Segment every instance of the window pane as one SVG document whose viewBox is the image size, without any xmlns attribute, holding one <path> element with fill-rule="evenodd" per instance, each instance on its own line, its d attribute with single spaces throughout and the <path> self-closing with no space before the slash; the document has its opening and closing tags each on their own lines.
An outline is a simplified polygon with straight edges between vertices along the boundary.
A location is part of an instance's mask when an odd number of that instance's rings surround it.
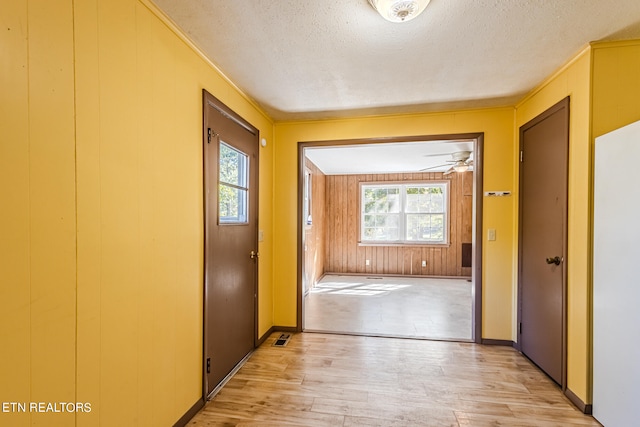
<svg viewBox="0 0 640 427">
<path fill-rule="evenodd" d="M 364 213 L 374 213 L 375 211 L 375 206 L 376 204 L 374 200 L 365 201 L 365 203 L 363 203 L 364 209 Z"/>
<path fill-rule="evenodd" d="M 387 213 L 388 212 L 399 212 L 399 192 L 397 188 L 377 188 L 373 194 L 373 206 L 370 207 L 375 212 Z"/>
<path fill-rule="evenodd" d="M 374 198 L 379 201 L 385 199 L 387 194 L 388 189 L 384 188 L 377 188 L 375 192 Z"/>
<path fill-rule="evenodd" d="M 221 223 L 236 223 L 238 222 L 243 223 L 247 222 L 247 216 L 246 212 L 247 202 L 247 190 L 240 189 L 228 186 L 224 184 L 219 184 L 219 218 Z"/>
<path fill-rule="evenodd" d="M 221 141 L 219 147 L 220 156 L 219 163 L 219 223 L 246 223 L 248 219 L 248 190 L 247 186 L 249 181 L 248 156 L 225 143 Z"/>
<path fill-rule="evenodd" d="M 365 188 L 364 191 L 364 200 L 367 204 L 368 203 L 375 201 L 375 193 L 374 189 L 370 188 Z"/>
<path fill-rule="evenodd" d="M 406 239 L 410 241 L 418 241 L 425 240 L 424 234 L 426 230 L 429 225 L 429 220 L 428 216 L 423 215 L 409 214 L 407 217 L 407 226 Z"/>
<path fill-rule="evenodd" d="M 443 213 L 445 204 L 444 186 L 439 184 L 435 184 L 416 187 L 406 187 L 406 206 L 405 208 L 407 213 L 426 213 L 430 212 L 439 213 Z"/>
<path fill-rule="evenodd" d="M 247 167 L 248 157 L 243 153 L 237 150 L 223 142 L 220 142 L 220 163 L 219 178 L 220 182 L 246 188 L 248 180 L 247 177 Z"/>
<path fill-rule="evenodd" d="M 390 241 L 398 241 L 401 239 L 399 233 L 399 228 L 395 227 L 396 228 L 392 227 L 387 229 L 387 234 L 389 242 Z"/>
<path fill-rule="evenodd" d="M 400 195 L 398 189 L 394 189 L 394 192 L 390 192 L 387 197 L 387 211 L 389 212 L 396 213 L 400 212 Z"/>
<path fill-rule="evenodd" d="M 365 229 L 366 228 L 375 226 L 375 216 L 373 215 L 364 215 L 364 221 L 363 221 Z"/>
<path fill-rule="evenodd" d="M 387 217 L 384 215 L 376 215 L 375 218 L 375 225 L 377 225 L 379 227 L 384 227 L 386 224 Z"/>
<path fill-rule="evenodd" d="M 395 214 L 384 214 L 366 215 L 363 216 L 363 229 L 362 234 L 363 240 L 374 241 L 395 241 L 399 240 L 399 215 Z"/>
<path fill-rule="evenodd" d="M 419 241 L 440 242 L 444 242 L 444 215 L 440 214 L 407 214 L 407 230 L 406 237 L 408 241 Z"/>
<path fill-rule="evenodd" d="M 444 241 L 444 214 L 435 214 L 431 216 L 431 226 L 430 231 L 431 235 L 431 239 L 435 241 Z"/>
<path fill-rule="evenodd" d="M 400 211 L 400 194 L 399 187 L 363 187 L 363 211 L 366 213 L 379 212 L 383 213 L 392 212 L 396 213 Z"/>
<path fill-rule="evenodd" d="M 423 189 L 407 188 L 406 203 L 406 212 L 427 212 L 429 204 L 429 194 L 414 192 L 409 192 L 409 190 L 425 190 Z"/>
<path fill-rule="evenodd" d="M 437 193 L 435 194 L 431 194 L 430 201 L 430 208 L 428 212 L 440 213 L 444 212 L 444 194 L 442 193 Z"/>
<path fill-rule="evenodd" d="M 365 227 L 363 230 L 363 240 L 373 240 L 374 236 L 374 228 L 370 227 Z"/>
<path fill-rule="evenodd" d="M 399 241 L 398 228 L 386 227 L 372 227 L 370 228 L 365 228 L 364 231 L 365 240 L 372 241 Z"/>
</svg>

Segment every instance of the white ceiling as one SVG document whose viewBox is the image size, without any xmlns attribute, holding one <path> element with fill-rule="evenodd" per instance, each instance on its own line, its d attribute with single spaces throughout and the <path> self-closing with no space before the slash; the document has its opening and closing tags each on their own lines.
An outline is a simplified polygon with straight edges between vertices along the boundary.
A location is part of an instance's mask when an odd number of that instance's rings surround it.
<svg viewBox="0 0 640 427">
<path fill-rule="evenodd" d="M 359 174 L 416 172 L 425 169 L 430 169 L 424 172 L 444 172 L 452 166 L 452 153 L 463 151 L 474 152 L 474 141 L 464 140 L 453 140 L 449 141 L 428 141 L 389 143 L 366 144 L 343 146 L 305 148 L 305 154 L 325 175 Z M 473 161 L 473 153 L 468 159 Z"/>
<path fill-rule="evenodd" d="M 223 73 L 277 121 L 411 112 L 512 105 L 592 41 L 611 39 L 640 38 L 640 0 L 433 0 L 422 15 L 406 23 L 390 23 L 377 14 L 366 0 L 153 0 L 218 67 Z"/>
</svg>

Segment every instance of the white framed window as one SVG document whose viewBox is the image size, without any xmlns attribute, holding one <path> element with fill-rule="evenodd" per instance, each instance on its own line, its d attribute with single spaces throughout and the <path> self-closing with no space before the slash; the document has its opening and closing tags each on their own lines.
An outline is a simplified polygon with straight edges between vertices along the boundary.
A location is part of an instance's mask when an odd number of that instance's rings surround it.
<svg viewBox="0 0 640 427">
<path fill-rule="evenodd" d="M 448 181 L 431 181 L 429 182 L 395 183 L 383 183 L 361 184 L 361 197 L 360 238 L 362 243 L 382 244 L 386 243 L 393 244 L 448 244 L 448 212 L 449 200 Z"/>
</svg>

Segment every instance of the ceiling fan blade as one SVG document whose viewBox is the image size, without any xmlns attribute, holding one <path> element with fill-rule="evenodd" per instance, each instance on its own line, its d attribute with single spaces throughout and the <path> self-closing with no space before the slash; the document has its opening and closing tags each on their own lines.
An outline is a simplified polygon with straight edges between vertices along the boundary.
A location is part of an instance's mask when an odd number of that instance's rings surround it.
<svg viewBox="0 0 640 427">
<path fill-rule="evenodd" d="M 450 168 L 442 174 L 444 175 L 442 176 L 446 176 L 451 174 L 456 171 L 455 170 L 452 166 L 451 168 Z"/>
<path fill-rule="evenodd" d="M 440 168 L 446 166 L 450 166 L 447 164 L 441 164 L 443 165 L 438 165 L 422 169 L 418 170 L 421 171 L 427 171 L 433 169 Z"/>
<path fill-rule="evenodd" d="M 448 152 L 444 153 L 435 153 L 423 154 L 423 157 L 440 157 L 449 156 L 453 153 L 451 152 Z"/>
</svg>

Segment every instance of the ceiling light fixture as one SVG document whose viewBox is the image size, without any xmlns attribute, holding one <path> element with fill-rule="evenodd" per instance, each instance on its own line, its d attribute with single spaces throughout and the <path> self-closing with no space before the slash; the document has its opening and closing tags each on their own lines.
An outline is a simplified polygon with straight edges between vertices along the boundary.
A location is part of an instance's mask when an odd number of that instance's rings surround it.
<svg viewBox="0 0 640 427">
<path fill-rule="evenodd" d="M 457 162 L 453 167 L 453 169 L 457 172 L 462 173 L 460 172 L 465 172 L 468 170 L 469 166 L 466 162 Z"/>
<path fill-rule="evenodd" d="M 374 9 L 385 19 L 392 22 L 406 22 L 416 17 L 421 13 L 422 13 L 431 0 L 368 0 Z"/>
</svg>

